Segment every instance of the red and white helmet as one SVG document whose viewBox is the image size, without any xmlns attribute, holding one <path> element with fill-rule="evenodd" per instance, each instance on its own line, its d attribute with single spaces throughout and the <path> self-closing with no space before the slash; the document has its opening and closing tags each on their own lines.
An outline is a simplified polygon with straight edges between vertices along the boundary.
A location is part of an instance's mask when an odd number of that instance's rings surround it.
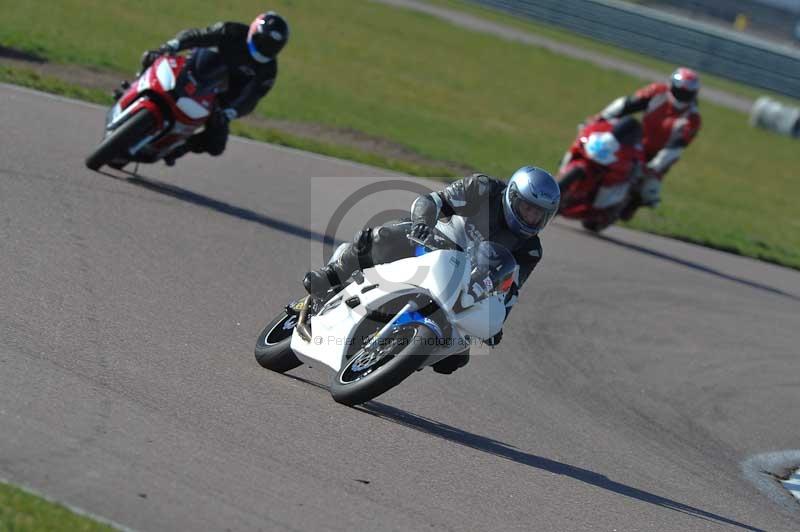
<svg viewBox="0 0 800 532">
<path fill-rule="evenodd" d="M 693 101 L 696 98 L 701 86 L 699 76 L 694 70 L 684 67 L 680 67 L 672 73 L 670 80 L 670 89 L 673 96 L 677 101 L 685 103 Z"/>
<path fill-rule="evenodd" d="M 281 16 L 274 12 L 270 12 L 260 15 L 251 23 L 247 38 L 247 44 L 250 54 L 254 60 L 260 63 L 266 63 L 270 61 L 278 54 L 288 41 L 289 35 L 289 28 L 287 22 Z"/>
</svg>

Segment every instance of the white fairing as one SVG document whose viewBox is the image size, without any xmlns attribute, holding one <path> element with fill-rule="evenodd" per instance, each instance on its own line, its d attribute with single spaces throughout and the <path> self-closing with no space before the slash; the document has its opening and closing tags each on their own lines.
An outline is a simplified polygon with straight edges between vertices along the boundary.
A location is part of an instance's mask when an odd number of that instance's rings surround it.
<svg viewBox="0 0 800 532">
<path fill-rule="evenodd" d="M 123 110 L 118 102 L 112 107 L 111 112 L 107 116 L 108 122 L 106 127 L 107 131 L 113 130 L 115 128 L 137 107 L 138 100 L 135 100 Z"/>
<path fill-rule="evenodd" d="M 605 209 L 618 204 L 622 202 L 627 196 L 630 185 L 629 181 L 612 186 L 606 187 L 600 187 L 595 197 L 593 204 L 593 208 L 598 209 Z"/>
<path fill-rule="evenodd" d="M 163 90 L 168 91 L 174 89 L 176 81 L 172 68 L 171 68 L 168 60 L 162 60 L 158 65 L 156 72 L 156 76 Z"/>
<path fill-rule="evenodd" d="M 358 327 L 370 312 L 380 310 L 388 302 L 404 296 L 423 294 L 435 300 L 452 327 L 452 332 L 446 343 L 425 360 L 425 364 L 431 364 L 462 349 L 467 343 L 465 338 L 488 339 L 501 330 L 505 316 L 504 294 L 494 294 L 456 313 L 453 308 L 464 292 L 470 280 L 471 265 L 467 253 L 449 250 L 435 250 L 418 257 L 409 258 L 363 270 L 363 280 L 353 282 L 328 302 L 318 314 L 310 318 L 312 341 L 307 343 L 295 330 L 290 347 L 303 362 L 313 365 L 320 363 L 335 371 L 339 370 Z M 351 308 L 345 301 L 358 296 L 359 303 Z"/>
<path fill-rule="evenodd" d="M 196 120 L 207 117 L 210 113 L 208 109 L 199 104 L 191 98 L 182 97 L 177 100 L 176 103 L 179 109 L 190 118 Z"/>
<path fill-rule="evenodd" d="M 120 116 L 121 112 L 121 107 L 118 101 L 112 107 L 110 112 L 107 116 L 107 126 L 115 121 Z"/>
<path fill-rule="evenodd" d="M 365 277 L 390 289 L 394 287 L 402 289 L 409 285 L 425 287 L 433 299 L 443 307 L 450 308 L 454 305 L 461 291 L 462 286 L 469 280 L 469 264 L 465 254 L 457 251 L 438 250 L 426 254 L 422 256 L 404 259 L 386 264 L 378 265 L 374 268 L 365 271 Z"/>
<path fill-rule="evenodd" d="M 162 89 L 166 91 L 170 91 L 175 88 L 175 74 L 172 73 L 172 69 L 169 65 L 169 61 L 165 60 L 161 61 L 156 69 L 156 77 L 157 77 Z"/>
<path fill-rule="evenodd" d="M 454 316 L 453 323 L 462 333 L 462 335 L 483 339 L 491 338 L 501 330 L 506 314 L 506 309 L 503 298 L 494 296 L 484 300 L 464 311 Z"/>
<path fill-rule="evenodd" d="M 137 93 L 142 93 L 150 88 L 149 78 L 150 80 L 150 72 L 151 68 L 147 68 L 141 75 L 138 81 L 137 88 Z"/>
</svg>

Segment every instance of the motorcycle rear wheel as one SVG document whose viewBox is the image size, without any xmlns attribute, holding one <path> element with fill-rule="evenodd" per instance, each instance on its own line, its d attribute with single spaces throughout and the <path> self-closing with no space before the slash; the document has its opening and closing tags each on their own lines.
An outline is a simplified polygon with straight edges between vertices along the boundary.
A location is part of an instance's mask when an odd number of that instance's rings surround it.
<svg viewBox="0 0 800 532">
<path fill-rule="evenodd" d="M 255 359 L 262 367 L 282 374 L 303 364 L 295 355 L 290 346 L 294 325 L 291 320 L 296 320 L 296 315 L 291 315 L 284 311 L 269 323 L 261 332 L 256 342 L 255 349 Z"/>
<path fill-rule="evenodd" d="M 141 109 L 132 116 L 103 140 L 99 146 L 87 157 L 85 163 L 88 168 L 95 171 L 117 158 L 122 157 L 128 149 L 150 132 L 155 126 L 155 119 L 147 109 Z"/>
<path fill-rule="evenodd" d="M 435 347 L 436 336 L 427 326 L 412 323 L 401 326 L 383 345 L 370 348 L 364 346 L 359 348 L 332 379 L 330 385 L 330 391 L 334 401 L 350 406 L 361 404 L 382 394 L 399 384 L 416 371 Z"/>
</svg>

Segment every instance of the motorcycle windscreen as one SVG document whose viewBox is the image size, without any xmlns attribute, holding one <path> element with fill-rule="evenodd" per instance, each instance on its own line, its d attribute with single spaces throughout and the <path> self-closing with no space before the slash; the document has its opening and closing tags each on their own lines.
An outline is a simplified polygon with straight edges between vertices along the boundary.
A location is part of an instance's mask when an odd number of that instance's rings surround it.
<svg viewBox="0 0 800 532">
<path fill-rule="evenodd" d="M 469 292 L 476 302 L 495 294 L 508 292 L 513 284 L 514 276 L 517 267 L 517 263 L 512 253 L 505 247 L 495 242 L 483 241 L 471 248 L 471 262 L 472 266 L 469 285 Z"/>
<path fill-rule="evenodd" d="M 192 51 L 187 61 L 184 71 L 188 78 L 183 88 L 187 95 L 195 98 L 212 93 L 217 94 L 227 91 L 229 80 L 228 68 L 220 54 L 213 50 L 205 48 L 197 48 Z"/>
</svg>

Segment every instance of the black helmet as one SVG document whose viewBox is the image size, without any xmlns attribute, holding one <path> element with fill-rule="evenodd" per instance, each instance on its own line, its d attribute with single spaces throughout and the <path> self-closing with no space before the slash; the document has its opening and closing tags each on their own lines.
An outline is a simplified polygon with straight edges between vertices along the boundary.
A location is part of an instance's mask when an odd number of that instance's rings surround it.
<svg viewBox="0 0 800 532">
<path fill-rule="evenodd" d="M 642 127 L 638 120 L 630 116 L 626 116 L 616 121 L 613 126 L 612 133 L 619 143 L 621 145 L 626 145 L 633 146 L 640 143 L 643 137 L 643 132 Z"/>
<path fill-rule="evenodd" d="M 250 26 L 247 38 L 247 44 L 250 54 L 254 60 L 260 63 L 267 63 L 275 57 L 287 43 L 289 36 L 289 28 L 287 22 L 281 16 L 274 12 L 270 11 L 257 17 Z"/>
</svg>

